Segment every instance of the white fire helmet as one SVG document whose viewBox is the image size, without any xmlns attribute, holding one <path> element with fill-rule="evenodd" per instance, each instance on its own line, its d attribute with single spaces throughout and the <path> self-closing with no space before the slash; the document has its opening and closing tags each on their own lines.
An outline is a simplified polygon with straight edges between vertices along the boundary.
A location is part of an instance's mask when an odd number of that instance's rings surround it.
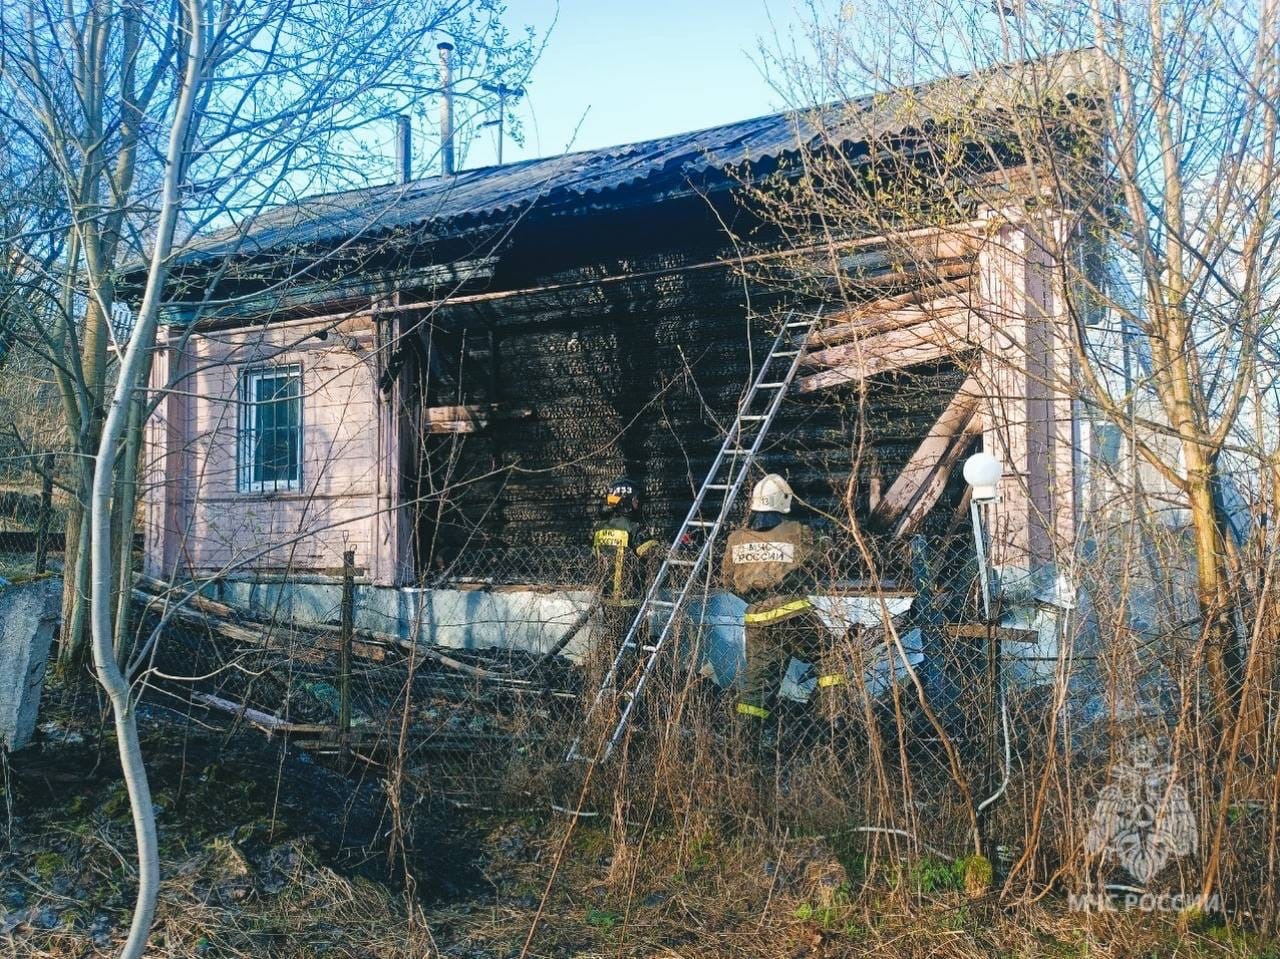
<svg viewBox="0 0 1280 959">
<path fill-rule="evenodd" d="M 776 512 L 785 514 L 790 513 L 794 494 L 786 480 L 778 474 L 768 474 L 753 487 L 750 505 L 750 510 L 754 512 Z"/>
</svg>

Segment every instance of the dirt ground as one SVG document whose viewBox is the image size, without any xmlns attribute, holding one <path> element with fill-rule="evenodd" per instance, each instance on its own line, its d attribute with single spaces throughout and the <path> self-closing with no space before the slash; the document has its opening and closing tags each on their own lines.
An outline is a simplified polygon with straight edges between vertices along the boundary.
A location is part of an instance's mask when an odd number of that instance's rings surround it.
<svg viewBox="0 0 1280 959">
<path fill-rule="evenodd" d="M 1013 908 L 966 884 L 953 864 L 924 859 L 869 876 L 850 848 L 819 837 L 750 838 L 712 820 L 672 827 L 579 820 L 566 839 L 567 820 L 545 810 L 479 812 L 402 795 L 398 831 L 383 783 L 359 770 L 348 775 L 252 731 L 233 734 L 201 727 L 160 706 L 145 706 L 142 724 L 161 836 L 164 886 L 150 954 L 159 957 L 450 957 L 454 959 L 505 959 L 516 956 L 571 957 L 813 956 L 1228 957 L 1280 959 L 1280 949 L 1241 931 L 1189 917 L 1069 914 L 1060 900 Z M 81 706 L 74 716 L 53 706 L 36 745 L 8 757 L 4 766 L 4 818 L 0 835 L 0 957 L 111 956 L 121 943 L 132 903 L 132 828 L 108 727 Z M 403 848 L 389 852 L 396 834 L 404 836 Z"/>
</svg>

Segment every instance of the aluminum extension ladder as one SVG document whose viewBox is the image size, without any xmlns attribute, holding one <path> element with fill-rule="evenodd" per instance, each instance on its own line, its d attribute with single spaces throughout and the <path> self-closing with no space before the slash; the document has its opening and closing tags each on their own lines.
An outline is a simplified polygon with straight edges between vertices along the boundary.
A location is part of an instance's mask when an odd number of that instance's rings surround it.
<svg viewBox="0 0 1280 959">
<path fill-rule="evenodd" d="M 658 659 L 670 639 L 696 579 L 708 567 L 715 543 L 798 369 L 808 341 L 818 321 L 818 314 L 800 320 L 794 311 L 788 314 L 752 385 L 739 404 L 736 419 L 730 427 L 708 473 L 639 608 L 586 714 L 585 725 L 607 701 L 621 701 L 621 710 L 599 757 L 583 754 L 583 734 L 578 734 L 564 760 L 604 760 L 610 757 L 623 735 Z M 651 617 L 660 611 L 667 616 L 656 636 L 643 638 Z M 634 664 L 622 688 L 614 690 L 615 680 L 638 653 L 644 655 L 642 664 Z"/>
</svg>

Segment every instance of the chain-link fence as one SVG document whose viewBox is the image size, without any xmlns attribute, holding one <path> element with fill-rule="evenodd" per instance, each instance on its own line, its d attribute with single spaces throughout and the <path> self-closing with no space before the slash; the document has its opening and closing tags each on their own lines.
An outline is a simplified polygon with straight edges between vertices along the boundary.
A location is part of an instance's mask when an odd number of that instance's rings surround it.
<svg viewBox="0 0 1280 959">
<path fill-rule="evenodd" d="M 6 449 L 0 457 L 0 575 L 8 579 L 47 571 L 51 561 L 57 561 L 64 548 L 66 512 L 66 498 L 58 480 L 61 459 L 51 452 L 31 453 Z"/>
<path fill-rule="evenodd" d="M 786 794 L 797 823 L 848 817 L 864 801 L 869 773 L 945 792 L 950 749 L 969 775 L 986 774 L 993 704 L 990 632 L 981 620 L 973 551 L 964 537 L 921 539 L 882 548 L 877 557 L 855 539 L 834 540 L 812 569 L 805 595 L 813 614 L 748 634 L 743 601 L 720 587 L 719 575 L 704 576 L 695 588 L 621 738 L 620 755 L 593 773 L 592 801 L 601 802 L 620 774 L 660 791 L 690 785 L 687 775 L 668 776 L 675 762 L 722 781 L 732 805 L 757 803 L 757 812 Z M 623 655 L 609 689 L 602 681 L 638 611 L 635 599 L 611 594 L 611 566 L 591 551 L 559 549 L 540 556 L 527 550 L 479 552 L 438 580 L 415 633 L 444 643 L 392 648 L 355 637 L 350 748 L 383 757 L 394 752 L 425 788 L 465 802 L 576 805 L 583 765 L 563 761 L 575 739 L 586 757 L 595 755 L 614 728 L 630 682 L 647 661 L 646 638 L 662 627 L 657 610 L 641 625 L 635 655 Z M 337 722 L 340 698 L 331 631 L 319 647 L 283 623 L 258 635 L 256 651 L 190 633 L 180 658 L 193 674 L 218 674 L 211 694 L 272 716 L 323 751 L 338 748 L 318 733 Z M 745 716 L 738 708 L 753 673 L 768 717 Z M 780 776 L 774 796 L 760 789 L 764 773 Z M 778 646 L 761 666 L 759 645 Z M 815 791 L 796 791 L 800 782 L 815 777 Z"/>
<path fill-rule="evenodd" d="M 599 557 L 588 545 L 587 546 L 486 547 L 460 550 L 453 558 L 437 563 L 424 579 L 427 586 L 469 585 L 501 586 L 534 585 L 541 587 L 593 587 L 597 584 L 601 565 Z"/>
<path fill-rule="evenodd" d="M 285 621 L 261 624 L 234 636 L 195 619 L 165 633 L 166 674 L 202 676 L 193 702 L 188 684 L 157 680 L 157 690 L 192 707 L 235 716 L 325 755 L 361 762 L 385 780 L 412 784 L 418 793 L 472 806 L 549 809 L 677 824 L 724 821 L 842 837 L 864 857 L 938 850 L 957 858 L 978 850 L 1029 888 L 1067 872 L 1087 883 L 1122 878 L 1103 790 L 1142 756 L 1177 755 L 1184 798 L 1202 837 L 1214 831 L 1211 773 L 1218 748 L 1196 674 L 1174 672 L 1157 681 L 1141 662 L 1195 661 L 1193 634 L 1140 635 L 1110 630 L 1062 584 L 1038 593 L 1000 583 L 999 566 L 989 568 L 989 612 L 969 531 L 951 536 L 872 545 L 859 536 L 833 536 L 800 595 L 813 607 L 806 615 L 748 631 L 746 602 L 724 589 L 716 570 L 695 584 L 608 760 L 601 760 L 668 611 L 655 609 L 639 624 L 634 646 L 617 655 L 638 612 L 634 597 L 614 597 L 608 564 L 588 550 L 494 551 L 473 556 L 416 595 L 410 640 L 354 631 L 350 673 L 340 671 L 338 609 L 331 625 L 304 629 Z M 1243 800 L 1233 806 L 1226 888 L 1244 896 L 1264 869 L 1274 813 Z M 1266 698 L 1245 742 L 1258 770 L 1276 769 L 1276 703 Z"/>
</svg>

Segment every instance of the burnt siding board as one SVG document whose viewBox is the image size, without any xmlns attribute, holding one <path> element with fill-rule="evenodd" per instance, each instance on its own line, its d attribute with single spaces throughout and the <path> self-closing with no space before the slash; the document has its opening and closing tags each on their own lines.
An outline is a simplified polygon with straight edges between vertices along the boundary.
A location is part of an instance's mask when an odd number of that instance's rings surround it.
<svg viewBox="0 0 1280 959">
<path fill-rule="evenodd" d="M 726 225 L 758 246 L 780 241 L 776 231 L 761 223 L 737 191 L 710 196 L 699 195 L 633 205 L 598 207 L 583 205 L 562 208 L 537 208 L 488 222 L 465 237 L 431 235 L 425 227 L 404 228 L 379 238 L 365 238 L 339 250 L 284 248 L 234 263 L 219 283 L 216 299 L 250 298 L 267 289 L 308 302 L 275 310 L 277 316 L 303 311 L 330 312 L 344 307 L 325 291 L 376 277 L 491 259 L 491 274 L 427 288 L 398 288 L 402 299 L 420 302 L 448 296 L 494 293 L 545 286 L 576 286 L 596 280 L 732 257 L 735 251 L 725 234 Z M 192 266 L 174 276 L 173 285 L 186 284 L 180 299 L 200 299 L 205 294 L 203 270 Z M 292 277 L 285 288 L 277 287 L 281 276 Z M 219 318 L 222 323 L 236 322 L 229 313 Z"/>
</svg>

